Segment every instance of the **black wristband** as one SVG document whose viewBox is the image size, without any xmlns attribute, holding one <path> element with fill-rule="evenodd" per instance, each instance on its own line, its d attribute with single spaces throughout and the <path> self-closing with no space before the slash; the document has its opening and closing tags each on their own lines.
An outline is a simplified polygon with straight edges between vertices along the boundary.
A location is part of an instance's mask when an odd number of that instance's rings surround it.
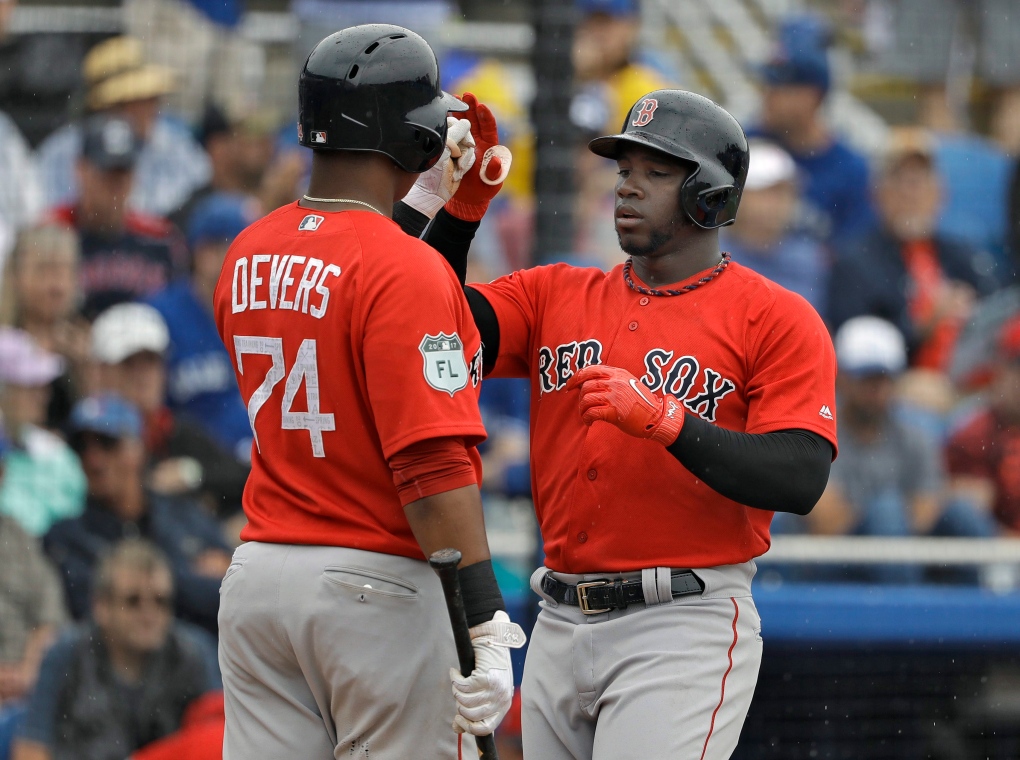
<svg viewBox="0 0 1020 760">
<path fill-rule="evenodd" d="M 494 573 L 491 560 L 486 560 L 459 569 L 458 574 L 468 623 L 471 627 L 490 621 L 498 610 L 505 611 L 506 607 Z"/>
</svg>

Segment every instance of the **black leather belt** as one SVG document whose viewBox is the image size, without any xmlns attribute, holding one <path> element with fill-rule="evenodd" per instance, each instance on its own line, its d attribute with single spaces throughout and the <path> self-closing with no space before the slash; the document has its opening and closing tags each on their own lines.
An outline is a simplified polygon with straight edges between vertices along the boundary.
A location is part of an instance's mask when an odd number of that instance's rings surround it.
<svg viewBox="0 0 1020 760">
<path fill-rule="evenodd" d="M 563 583 L 547 573 L 542 580 L 542 591 L 559 603 L 580 607 L 585 615 L 596 614 L 616 609 L 626 609 L 630 604 L 645 603 L 642 580 L 602 579 L 575 584 Z M 704 587 L 702 582 L 691 570 L 673 570 L 671 574 L 671 591 L 673 597 L 703 593 Z"/>
</svg>

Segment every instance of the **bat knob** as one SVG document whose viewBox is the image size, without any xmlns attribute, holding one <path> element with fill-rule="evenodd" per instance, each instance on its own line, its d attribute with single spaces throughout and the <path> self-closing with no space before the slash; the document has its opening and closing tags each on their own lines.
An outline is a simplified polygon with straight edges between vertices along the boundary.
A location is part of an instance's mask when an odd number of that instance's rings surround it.
<svg viewBox="0 0 1020 760">
<path fill-rule="evenodd" d="M 429 561 L 430 566 L 435 569 L 440 569 L 458 566 L 462 558 L 462 554 L 459 550 L 452 548 L 437 550 L 430 556 Z"/>
</svg>

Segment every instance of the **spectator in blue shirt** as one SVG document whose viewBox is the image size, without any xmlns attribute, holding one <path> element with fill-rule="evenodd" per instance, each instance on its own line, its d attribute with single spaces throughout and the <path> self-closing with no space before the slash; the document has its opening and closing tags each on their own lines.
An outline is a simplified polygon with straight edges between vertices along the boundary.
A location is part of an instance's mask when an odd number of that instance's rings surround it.
<svg viewBox="0 0 1020 760">
<path fill-rule="evenodd" d="M 202 201 L 192 213 L 187 232 L 189 245 L 192 252 L 192 270 L 190 278 L 177 281 L 149 301 L 161 313 L 169 330 L 170 344 L 166 358 L 168 377 L 168 399 L 171 410 L 203 426 L 207 433 L 243 461 L 249 460 L 252 435 L 247 412 L 238 390 L 231 362 L 217 331 L 212 310 L 213 293 L 226 252 L 233 239 L 255 220 L 257 210 L 252 202 L 242 196 L 215 193 Z"/>
<path fill-rule="evenodd" d="M 145 464 L 141 417 L 136 408 L 116 395 L 87 397 L 73 408 L 69 429 L 73 448 L 80 454 L 88 483 L 87 507 L 80 517 L 56 523 L 45 536 L 44 547 L 61 572 L 71 613 L 80 620 L 88 613 L 93 571 L 100 556 L 117 542 L 130 537 L 143 537 L 155 543 L 169 558 L 176 588 L 176 609 L 178 616 L 215 632 L 220 581 L 231 560 L 219 526 L 197 502 L 185 498 L 153 495 L 143 488 Z"/>
<path fill-rule="evenodd" d="M 782 286 L 802 296 L 821 314 L 825 314 L 828 281 L 829 259 L 828 253 L 818 240 L 796 228 L 798 208 L 798 178 L 796 165 L 788 153 L 776 144 L 757 139 L 751 141 L 750 163 L 736 223 L 724 230 L 723 247 L 730 252 L 735 260 Z"/>
<path fill-rule="evenodd" d="M 760 72 L 763 88 L 760 125 L 749 131 L 749 136 L 767 136 L 782 145 L 795 160 L 803 176 L 801 191 L 805 207 L 818 234 L 828 241 L 844 240 L 864 233 L 872 224 L 874 217 L 871 203 L 867 160 L 832 132 L 822 115 L 822 107 L 831 83 L 831 74 L 827 56 L 829 32 L 822 22 L 811 16 L 789 18 L 779 29 L 776 52 Z"/>
</svg>

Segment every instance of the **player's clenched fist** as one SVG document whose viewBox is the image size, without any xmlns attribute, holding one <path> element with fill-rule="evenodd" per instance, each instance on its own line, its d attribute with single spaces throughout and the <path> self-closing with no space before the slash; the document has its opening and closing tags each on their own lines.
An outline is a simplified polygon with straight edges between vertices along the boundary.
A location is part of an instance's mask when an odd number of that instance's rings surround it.
<svg viewBox="0 0 1020 760">
<path fill-rule="evenodd" d="M 675 441 L 683 425 L 684 417 L 684 408 L 681 402 L 673 396 L 667 394 L 661 399 L 639 383 L 633 375 L 624 369 L 603 365 L 594 365 L 582 369 L 568 380 L 567 390 L 580 389 L 580 409 L 583 421 L 588 425 L 600 420 L 614 425 L 630 435 L 655 440 L 667 446 Z"/>
<path fill-rule="evenodd" d="M 519 625 L 511 622 L 506 612 L 498 611 L 491 621 L 470 628 L 470 633 L 475 656 L 475 668 L 468 677 L 462 677 L 457 669 L 451 668 L 450 675 L 453 685 L 453 693 L 457 703 L 458 713 L 454 718 L 453 727 L 458 733 L 468 733 L 479 736 L 491 734 L 506 714 L 511 704 L 514 689 L 509 648 L 518 648 L 524 645 L 526 637 Z"/>
<path fill-rule="evenodd" d="M 461 99 L 469 106 L 469 110 L 463 113 L 463 117 L 470 122 L 479 161 L 466 173 L 455 195 L 446 205 L 447 212 L 464 221 L 477 221 L 481 220 L 491 200 L 498 192 L 509 171 L 512 158 L 509 149 L 498 144 L 498 127 L 491 110 L 470 93 L 464 93 Z"/>
</svg>

